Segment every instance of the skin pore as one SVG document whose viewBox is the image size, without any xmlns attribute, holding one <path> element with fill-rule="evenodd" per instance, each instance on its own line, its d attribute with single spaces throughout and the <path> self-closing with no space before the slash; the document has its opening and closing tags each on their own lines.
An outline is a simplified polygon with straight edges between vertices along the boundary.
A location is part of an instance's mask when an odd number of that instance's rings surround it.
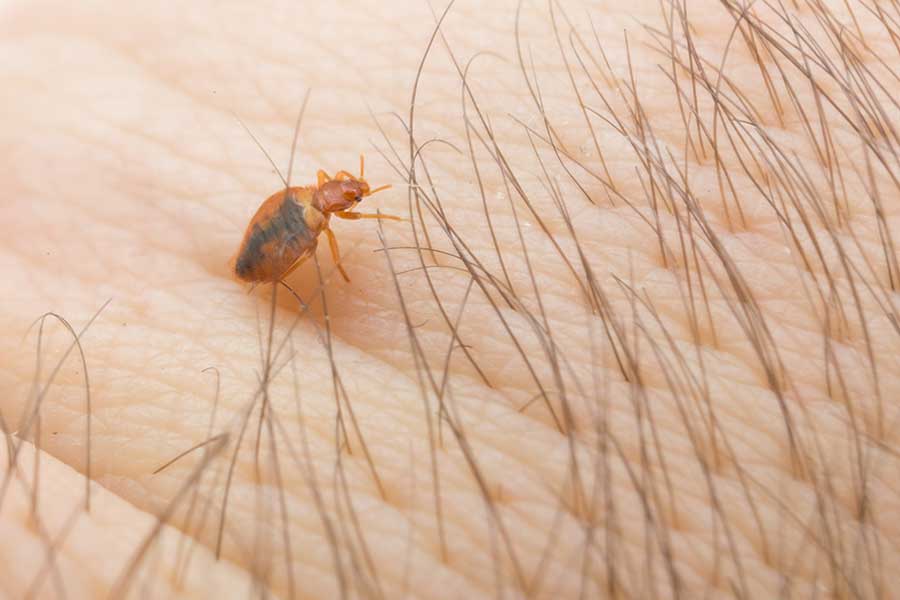
<svg viewBox="0 0 900 600">
<path fill-rule="evenodd" d="M 227 596 L 422 598 L 656 598 L 893 598 L 900 559 L 897 432 L 900 348 L 896 239 L 900 233 L 899 5 L 892 0 L 761 1 L 717 0 L 455 3 L 432 39 L 443 4 L 349 1 L 337 3 L 5 3 L 0 6 L 5 103 L 0 130 L 3 235 L 0 241 L 0 413 L 8 442 L 0 445 L 0 597 Z M 250 293 L 229 274 L 228 262 L 258 204 L 283 184 L 233 114 L 245 122 L 294 185 L 313 184 L 317 169 L 354 171 L 362 151 L 369 183 L 395 187 L 363 201 L 359 210 L 402 215 L 409 222 L 333 221 L 350 283 L 343 282 L 321 238 L 318 256 L 288 278 L 309 309 L 283 288 L 261 287 Z M 312 90 L 293 167 L 287 167 L 296 115 L 307 88 Z"/>
</svg>

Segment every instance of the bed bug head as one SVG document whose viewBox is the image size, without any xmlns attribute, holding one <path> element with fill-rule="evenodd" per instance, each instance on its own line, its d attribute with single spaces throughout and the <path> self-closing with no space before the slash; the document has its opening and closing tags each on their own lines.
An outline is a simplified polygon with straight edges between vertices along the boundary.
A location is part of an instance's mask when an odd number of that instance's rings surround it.
<svg viewBox="0 0 900 600">
<path fill-rule="evenodd" d="M 342 211 L 350 209 L 371 193 L 370 187 L 366 181 L 359 179 L 349 178 L 335 179 L 326 182 L 319 186 L 316 195 L 317 204 L 322 212 L 327 213 Z"/>
<path fill-rule="evenodd" d="M 381 186 L 373 190 L 364 178 L 364 158 L 360 156 L 360 173 L 358 177 L 344 171 L 339 172 L 335 177 L 320 184 L 315 195 L 318 207 L 325 213 L 329 213 L 349 210 L 364 198 L 390 187 L 390 185 Z"/>
</svg>

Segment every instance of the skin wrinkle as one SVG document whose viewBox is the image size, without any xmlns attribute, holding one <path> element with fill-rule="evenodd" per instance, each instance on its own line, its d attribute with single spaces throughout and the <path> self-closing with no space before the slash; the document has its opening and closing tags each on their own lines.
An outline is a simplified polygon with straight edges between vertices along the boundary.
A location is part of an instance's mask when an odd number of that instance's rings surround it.
<svg viewBox="0 0 900 600">
<path fill-rule="evenodd" d="M 533 576 L 545 545 L 552 542 L 539 596 L 577 597 L 586 525 L 596 526 L 588 596 L 609 594 L 607 564 L 619 569 L 619 594 L 672 596 L 657 526 L 669 532 L 685 595 L 770 597 L 782 591 L 784 572 L 796 597 L 812 597 L 817 585 L 834 585 L 818 549 L 835 539 L 863 587 L 857 597 L 879 597 L 864 571 L 880 561 L 883 578 L 899 563 L 891 527 L 892 424 L 897 338 L 884 313 L 894 293 L 881 294 L 888 275 L 865 187 L 850 183 L 851 225 L 862 249 L 849 237 L 847 224 L 827 220 L 857 271 L 847 274 L 820 217 L 812 216 L 813 231 L 827 258 L 804 265 L 787 231 L 747 179 L 724 138 L 720 114 L 720 141 L 748 222 L 738 225 L 730 190 L 726 192 L 731 225 L 721 205 L 714 157 L 690 157 L 687 178 L 723 247 L 752 292 L 790 379 L 783 389 L 815 473 L 798 473 L 791 459 L 775 393 L 739 322 L 748 319 L 709 241 L 699 240 L 713 322 L 706 316 L 693 256 L 682 257 L 678 236 L 689 216 L 660 216 L 670 257 L 664 258 L 648 225 L 656 220 L 632 146 L 594 120 L 615 184 L 648 221 L 620 202 L 610 208 L 602 185 L 568 163 L 592 195 L 589 202 L 569 184 L 545 142 L 537 144 L 563 192 L 580 243 L 614 315 L 586 314 L 583 297 L 535 219 L 514 194 L 540 296 L 533 290 L 497 173 L 482 172 L 500 245 L 523 306 L 498 305 L 559 409 L 562 398 L 546 350 L 523 315 L 526 308 L 541 328 L 546 309 L 576 427 L 571 437 L 584 488 L 594 490 L 593 513 L 572 498 L 569 448 L 540 400 L 515 413 L 535 396 L 534 383 L 481 291 L 473 290 L 459 331 L 495 387 L 488 390 L 456 349 L 448 394 L 523 569 Z M 29 45 L 23 55 L 49 81 L 63 80 L 52 99 L 31 88 L 12 101 L 15 115 L 41 105 L 50 119 L 8 120 L 12 132 L 50 141 L 25 149 L 16 161 L 28 168 L 8 178 L 21 200 L 1 205 L 20 216 L 22 245 L 0 246 L 0 261 L 13 263 L 2 324 L 13 340 L 46 307 L 78 320 L 113 292 L 114 302 L 86 338 L 96 405 L 95 475 L 105 486 L 149 513 L 160 510 L 192 469 L 200 451 L 156 477 L 148 473 L 205 436 L 213 390 L 199 369 L 215 363 L 224 377 L 217 430 L 241 415 L 260 376 L 255 300 L 266 331 L 267 290 L 248 296 L 226 277 L 226 260 L 256 204 L 279 185 L 265 161 L 226 112 L 232 108 L 248 121 L 281 166 L 289 152 L 290 122 L 307 84 L 315 88 L 294 171 L 300 184 L 321 168 L 353 167 L 359 150 L 367 153 L 367 177 L 399 183 L 368 142 L 384 147 L 365 111 L 402 110 L 432 20 L 425 6 L 408 8 L 404 36 L 381 31 L 392 6 L 373 5 L 248 11 L 229 6 L 111 12 L 116 27 L 103 26 L 78 8 L 18 8 L 9 28 L 54 33 L 58 18 L 95 49 L 73 44 L 67 70 Z M 491 596 L 497 586 L 519 592 L 506 546 L 447 423 L 439 463 L 449 559 L 441 562 L 424 414 L 403 322 L 374 227 L 357 221 L 336 226 L 352 283 L 347 287 L 333 274 L 326 286 L 337 367 L 388 495 L 381 499 L 353 431 L 341 460 L 384 595 L 404 595 L 404 555 L 412 557 L 410 597 Z M 540 217 L 582 277 L 577 249 L 551 200 L 519 126 L 504 117 L 534 115 L 525 97 L 511 36 L 514 5 L 472 22 L 473 7 L 461 1 L 444 28 L 459 58 L 490 46 L 509 60 L 479 63 L 469 77 Z M 294 333 L 306 430 L 320 487 L 345 548 L 356 548 L 355 567 L 342 555 L 353 592 L 365 596 L 353 572 L 369 568 L 340 493 L 335 491 L 335 401 L 317 307 L 318 331 L 304 322 Z M 229 592 L 246 596 L 258 535 L 273 558 L 267 584 L 275 594 L 288 597 L 277 497 L 266 440 L 260 454 L 264 483 L 254 482 L 254 414 L 238 461 L 223 555 L 246 570 Z M 681 160 L 684 138 L 660 53 L 642 45 L 640 23 L 660 24 L 658 3 L 590 4 L 621 81 L 630 78 L 620 46 L 626 27 L 643 108 L 653 118 L 652 141 Z M 279 457 L 291 524 L 297 595 L 331 597 L 338 588 L 325 533 L 299 465 L 280 440 Z M 550 119 L 570 152 L 588 142 L 544 14 L 529 6 L 522 36 Z M 426 154 L 449 217 L 490 272 L 500 273 L 467 161 L 436 144 Z M 815 180 L 823 172 L 797 119 L 776 117 L 744 44 L 736 40 L 725 68 L 763 115 L 767 131 Z M 416 129 L 419 141 L 438 135 L 460 143 L 458 77 L 438 50 L 424 76 Z M 417 270 L 399 278 L 411 321 L 438 380 L 450 339 Z M 66 443 L 42 441 L 44 452 L 82 469 L 77 376 L 68 368 L 56 391 L 76 404 L 50 399 L 42 428 L 66 431 Z M 860 525 L 857 494 L 859 459 L 848 434 L 854 427 L 873 432 L 878 408 L 861 319 L 873 341 L 886 434 L 862 439 L 872 523 Z M 25 402 L 34 356 L 9 342 L 0 352 L 15 377 L 0 376 L 3 417 L 14 423 Z M 695 43 L 718 67 L 720 41 L 735 24 L 714 1 L 691 10 Z M 642 375 L 640 384 L 625 379 L 602 331 L 611 319 L 620 322 Z M 271 385 L 271 405 L 301 448 L 290 378 L 283 375 Z M 469 280 L 464 272 L 430 270 L 452 319 Z M 853 128 L 829 118 L 841 154 L 863 161 Z M 99 88 L 109 112 L 76 128 L 68 126 Z M 52 227 L 59 232 L 49 265 L 25 243 Z M 404 189 L 373 198 L 371 210 L 404 215 Z M 830 273 L 847 323 L 824 324 Z M 277 333 L 286 331 L 296 303 L 281 289 Z M 710 462 L 722 514 L 713 512 L 700 458 Z M 318 285 L 313 267 L 290 279 L 306 298 Z M 406 227 L 384 227 L 388 246 L 413 244 Z M 420 266 L 413 252 L 391 251 L 396 271 Z M 113 54 L 110 70 L 87 73 L 98 48 Z M 793 206 L 787 210 L 808 257 L 815 252 Z M 213 498 L 210 521 L 217 520 L 221 489 L 204 480 L 202 498 Z M 690 324 L 689 282 L 698 305 L 700 353 Z M 278 29 L 300 17 L 321 26 L 300 35 Z M 62 215 L 81 213 L 80 240 L 70 238 Z M 709 445 L 710 398 L 720 430 L 714 449 Z M 54 150 L 55 120 L 65 127 L 66 151 Z M 748 486 L 765 528 L 759 532 L 742 485 Z M 206 555 L 216 540 L 210 527 L 196 538 Z M 894 189 L 879 182 L 887 215 L 892 214 Z M 263 488 L 273 500 L 260 516 L 255 490 Z M 325 34 L 335 28 L 354 32 L 352 45 Z M 742 563 L 736 568 L 725 527 L 735 536 Z M 604 347 L 597 356 L 586 349 L 586 330 Z M 71 578 L 73 598 L 93 589 Z M 388 136 L 403 149 L 402 131 L 394 123 Z M 750 170 L 755 177 L 779 170 L 769 163 Z M 814 498 L 828 489 L 823 521 Z M 120 160 L 95 159 L 98 144 Z M 575 157 L 596 169 L 597 158 L 576 151 Z M 813 95 L 803 89 L 800 102 L 812 113 Z M 709 97 L 702 96 L 700 112 L 713 114 Z M 402 501 L 403 490 L 415 487 L 417 500 Z M 106 228 L 130 220 L 120 236 Z M 593 93 L 575 67 L 585 98 Z M 641 493 L 655 514 L 649 526 Z M 498 585 L 493 561 L 506 565 Z M 437 400 L 430 391 L 430 413 L 436 420 Z M 865 557 L 875 538 L 880 555 Z M 685 424 L 676 400 L 691 414 Z M 860 526 L 873 537 L 859 543 Z M 629 103 L 612 102 L 626 116 Z"/>
<path fill-rule="evenodd" d="M 70 582 L 86 584 L 75 587 L 100 592 L 109 572 L 103 572 L 127 558 L 127 553 L 119 550 L 127 549 L 140 535 L 140 526 L 149 521 L 150 516 L 96 485 L 96 511 L 92 518 L 81 521 L 69 538 L 78 541 L 63 548 L 63 554 L 59 557 Z M 68 503 L 54 503 L 52 499 L 64 496 L 67 489 L 79 486 L 80 476 L 68 467 L 45 455 L 42 459 L 47 489 L 43 497 L 44 508 L 41 513 L 46 523 L 58 523 L 67 517 L 73 507 Z M 4 537 L 11 543 L 6 547 L 24 555 L 23 543 L 34 542 L 33 565 L 42 565 L 44 548 L 34 537 L 34 524 L 18 529 L 23 535 L 14 538 Z M 239 585 L 241 571 L 227 562 L 214 563 L 201 551 L 199 557 L 215 574 L 222 586 Z M 12 494 L 4 505 L 5 510 L 24 516 L 29 513 L 27 497 L 18 486 L 14 486 Z M 11 572 L 6 580 L 7 590 L 12 597 L 23 597 L 26 589 L 17 587 L 18 578 Z M 191 581 L 181 591 L 189 595 L 202 589 L 202 579 Z M 26 449 L 22 467 L 30 470 L 34 454 Z M 165 577 L 158 580 L 161 589 L 167 589 Z M 10 557 L 2 563 L 9 565 L 16 564 L 16 559 Z M 5 526 L 15 528 L 17 523 L 4 520 Z M 164 545 L 171 549 L 171 532 Z M 166 548 L 159 548 L 165 556 Z"/>
</svg>

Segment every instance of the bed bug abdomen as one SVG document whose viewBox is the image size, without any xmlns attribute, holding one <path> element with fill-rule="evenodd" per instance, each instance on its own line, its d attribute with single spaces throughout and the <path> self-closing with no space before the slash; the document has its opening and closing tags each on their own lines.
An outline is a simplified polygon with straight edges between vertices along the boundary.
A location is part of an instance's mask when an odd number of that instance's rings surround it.
<svg viewBox="0 0 900 600">
<path fill-rule="evenodd" d="M 242 242 L 234 261 L 234 273 L 239 279 L 250 282 L 277 282 L 287 270 L 301 257 L 314 251 L 324 220 L 323 215 L 311 203 L 313 188 L 291 188 L 275 193 L 263 203 L 249 224 Z"/>
</svg>

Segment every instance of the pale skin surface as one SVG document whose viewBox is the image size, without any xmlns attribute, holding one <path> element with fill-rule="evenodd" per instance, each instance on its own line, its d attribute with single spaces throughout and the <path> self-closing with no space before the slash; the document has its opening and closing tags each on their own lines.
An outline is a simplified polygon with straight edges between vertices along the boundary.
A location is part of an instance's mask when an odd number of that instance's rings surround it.
<svg viewBox="0 0 900 600">
<path fill-rule="evenodd" d="M 0 268 L 0 409 L 19 461 L 0 500 L 0 597 L 223 596 L 442 598 L 503 597 L 895 597 L 900 557 L 897 412 L 900 364 L 895 239 L 900 236 L 896 107 L 887 99 L 900 85 L 856 38 L 891 65 L 898 52 L 884 26 L 860 2 L 832 3 L 858 58 L 833 63 L 857 102 L 819 68 L 818 88 L 797 74 L 813 57 L 764 49 L 768 77 L 763 77 L 741 32 L 734 37 L 722 81 L 715 78 L 736 19 L 717 2 L 690 0 L 691 44 L 677 22 L 672 45 L 656 0 L 566 3 L 554 12 L 566 60 L 560 55 L 547 6 L 525 6 L 521 19 L 522 59 L 561 149 L 555 154 L 516 55 L 514 3 L 459 2 L 443 27 L 460 67 L 481 51 L 470 72 L 473 93 L 517 182 L 506 187 L 471 99 L 472 147 L 503 263 L 498 260 L 465 135 L 460 77 L 439 39 L 422 77 L 415 118 L 416 142 L 442 137 L 423 151 L 455 245 L 427 207 L 435 198 L 421 162 L 415 171 L 432 246 L 467 260 L 442 255 L 423 272 L 415 250 L 383 252 L 376 221 L 333 221 L 351 283 L 341 281 L 322 238 L 318 252 L 329 318 L 324 319 L 313 260 L 288 281 L 314 308 L 294 329 L 297 301 L 280 289 L 274 340 L 290 340 L 276 359 L 259 449 L 255 452 L 271 288 L 247 289 L 230 278 L 227 265 L 256 206 L 282 183 L 230 111 L 243 119 L 285 172 L 295 116 L 307 88 L 313 88 L 291 184 L 313 183 L 316 169 L 354 171 L 361 151 L 371 185 L 395 184 L 359 208 L 410 217 L 405 182 L 373 147 L 394 158 L 367 109 L 371 108 L 407 166 L 410 141 L 391 111 L 408 120 L 412 83 L 436 19 L 422 2 L 226 4 L 213 1 L 125 8 L 33 2 L 0 6 L 4 108 L 0 113 Z M 91 388 L 91 511 L 85 515 L 85 377 L 76 351 L 67 359 L 30 420 L 35 399 L 70 341 L 56 321 L 47 321 L 36 389 L 36 317 L 53 310 L 79 329 L 111 298 L 83 338 Z M 229 461 L 246 411 L 250 422 L 237 454 L 218 561 L 214 561 Z M 778 40 L 813 36 L 833 62 L 838 55 L 806 5 L 795 32 Z M 426 245 L 411 223 L 383 223 L 386 246 Z M 708 87 L 691 84 L 688 45 L 704 56 Z M 223 436 L 156 475 L 154 470 L 211 435 Z M 588 79 L 571 47 L 567 18 L 577 24 Z M 446 369 L 449 323 L 459 323 L 460 340 Z M 672 81 L 672 50 L 679 54 L 681 103 Z M 34 486 L 35 426 L 40 432 L 38 486 Z M 756 17 L 785 29 L 760 3 Z M 581 110 L 569 79 L 568 64 L 587 109 Z M 865 64 L 872 73 L 850 76 L 850 64 Z M 154 536 L 155 514 L 172 521 Z M 717 113 L 709 91 L 724 99 Z"/>
</svg>

